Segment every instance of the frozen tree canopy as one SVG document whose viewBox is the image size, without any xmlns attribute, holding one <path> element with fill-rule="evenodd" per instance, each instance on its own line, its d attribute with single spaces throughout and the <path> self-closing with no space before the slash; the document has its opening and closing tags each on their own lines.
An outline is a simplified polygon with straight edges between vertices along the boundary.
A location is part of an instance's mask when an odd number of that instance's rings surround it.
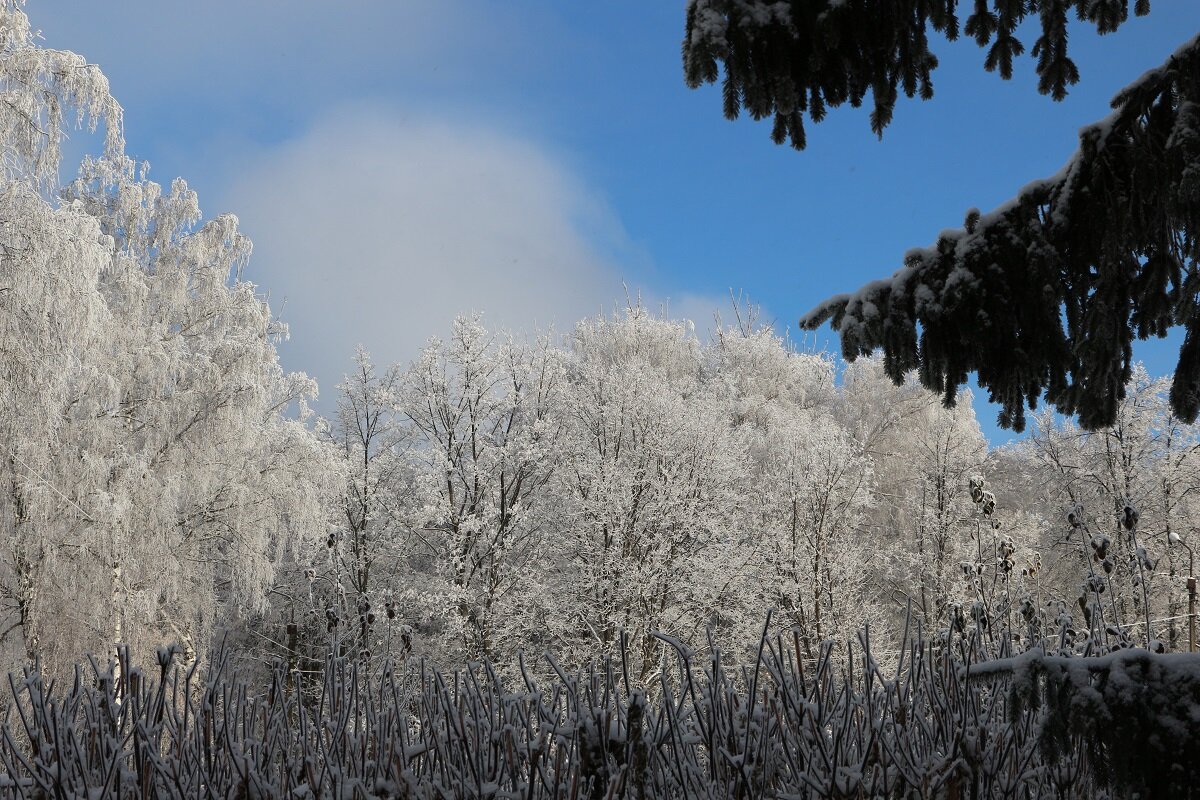
<svg viewBox="0 0 1200 800">
<path fill-rule="evenodd" d="M 978 0 L 963 2 L 965 19 L 960 18 L 960 0 L 691 0 L 688 6 L 683 52 L 685 79 L 692 88 L 722 80 L 724 114 L 734 120 L 744 108 L 755 120 L 773 117 L 772 140 L 800 149 L 805 147 L 804 113 L 819 123 L 828 109 L 847 102 L 858 108 L 870 91 L 873 101 L 871 128 L 879 135 L 890 122 L 900 88 L 908 96 L 933 97 L 932 73 L 939 63 L 929 44 L 929 28 L 954 41 L 962 32 L 987 49 L 985 68 L 1011 78 L 1013 60 L 1027 49 L 1016 33 L 1026 17 L 1038 17 L 1039 33 L 1030 54 L 1037 59 L 1038 90 L 1060 100 L 1080 76 L 1068 53 L 1067 18 L 1071 11 L 1103 33 L 1114 31 L 1127 19 L 1131 4 L 1138 15 L 1149 13 L 1149 0 Z"/>
<path fill-rule="evenodd" d="M 1162 64 L 1116 95 L 1111 116 L 1080 131 L 1080 149 L 1056 176 L 1026 186 L 1015 199 L 987 214 L 969 210 L 963 229 L 942 232 L 934 246 L 908 252 L 904 266 L 891 277 L 822 303 L 800 321 L 809 329 L 830 320 L 841 336 L 843 353 L 849 360 L 882 348 L 888 373 L 896 380 L 915 368 L 923 385 L 952 399 L 971 371 L 1002 409 L 1000 424 L 1022 431 L 1025 405 L 1033 409 L 1042 396 L 1064 413 L 1077 414 L 1085 429 L 1111 424 L 1131 373 L 1133 337 L 1164 336 L 1173 325 L 1187 330 L 1171 392 L 1171 409 L 1184 420 L 1194 421 L 1200 411 L 1200 316 L 1196 308 L 1200 221 L 1200 39 L 1193 39 Z"/>
<path fill-rule="evenodd" d="M 252 286 L 238 279 L 251 247 L 229 214 L 203 223 L 195 193 L 180 179 L 165 191 L 124 153 L 121 110 L 100 71 L 73 53 L 38 48 L 18 4 L 0 4 L 0 137 L 0 440 L 0 596 L 4 617 L 0 643 L 55 672 L 93 651 L 124 641 L 143 653 L 171 639 L 192 657 L 205 652 L 215 632 L 264 609 L 278 561 L 326 526 L 323 486 L 337 466 L 307 423 L 306 399 L 316 392 L 312 380 L 283 372 L 274 345 L 285 332 Z M 71 123 L 105 127 L 102 153 L 84 160 L 73 183 L 59 185 L 60 142 Z"/>
</svg>

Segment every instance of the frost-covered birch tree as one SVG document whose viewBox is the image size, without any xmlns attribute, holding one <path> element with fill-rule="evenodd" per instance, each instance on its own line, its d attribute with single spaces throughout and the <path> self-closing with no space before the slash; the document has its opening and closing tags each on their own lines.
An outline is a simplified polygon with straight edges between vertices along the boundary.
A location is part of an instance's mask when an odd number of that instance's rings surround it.
<svg viewBox="0 0 1200 800">
<path fill-rule="evenodd" d="M 539 557 L 548 528 L 546 486 L 555 468 L 559 425 L 550 414 L 560 392 L 560 355 L 545 338 L 531 345 L 487 332 L 478 316 L 456 318 L 449 341 L 433 340 L 405 375 L 398 406 L 413 429 L 419 498 L 415 536 L 436 582 L 427 597 L 430 610 L 443 620 L 454 657 L 480 658 L 513 652 L 519 643 L 514 638 L 528 620 L 523 610 L 526 599 L 538 586 Z"/>
<path fill-rule="evenodd" d="M 864 514 L 872 500 L 872 464 L 859 445 L 829 414 L 793 413 L 758 439 L 757 489 L 758 517 L 749 526 L 759 567 L 757 589 L 768 594 L 784 621 L 799 629 L 807 658 L 815 657 L 823 640 L 850 641 L 866 621 L 880 619 L 877 604 L 863 601 L 872 594 L 870 569 L 872 549 L 860 529 Z"/>
<path fill-rule="evenodd" d="M 288 562 L 288 568 L 272 592 L 276 628 L 283 630 L 284 638 L 274 643 L 294 667 L 307 671 L 317 669 L 332 647 L 369 667 L 386 660 L 402 658 L 411 648 L 413 586 L 404 584 L 414 541 L 411 528 L 415 506 L 411 432 L 397 408 L 402 374 L 397 366 L 379 370 L 362 346 L 355 353 L 352 370 L 341 382 L 335 416 L 318 427 L 322 437 L 338 452 L 344 484 L 327 535 Z"/>
<path fill-rule="evenodd" d="M 2 636 L 24 643 L 16 649 L 22 657 L 35 658 L 56 636 L 43 609 L 48 596 L 62 595 L 64 587 L 50 587 L 53 556 L 68 547 L 71 556 L 88 558 L 77 538 L 97 521 L 82 506 L 78 490 L 59 479 L 60 455 L 70 435 L 68 414 L 80 384 L 87 384 L 95 370 L 82 362 L 100 344 L 110 317 L 97 286 L 98 276 L 109 260 L 96 221 L 71 207 L 54 208 L 25 183 L 13 181 L 0 189 L 0 316 L 0 439 L 4 450 L 0 468 L 5 488 L 0 498 L 0 524 L 4 529 L 0 593 L 6 602 Z"/>
<path fill-rule="evenodd" d="M 797 353 L 772 331 L 744 326 L 720 330 L 707 351 L 709 383 L 720 391 L 729 415 L 726 423 L 746 442 L 746 492 L 736 525 L 748 572 L 738 598 L 743 612 L 735 626 L 748 640 L 760 628 L 769 608 L 775 608 L 779 624 L 798 630 L 809 658 L 826 639 L 845 643 L 869 619 L 879 620 L 878 603 L 862 603 L 874 576 L 866 567 L 872 551 L 860 528 L 871 502 L 874 482 L 872 460 L 834 413 L 839 401 L 833 361 L 817 355 Z"/>
<path fill-rule="evenodd" d="M 332 462 L 305 422 L 313 382 L 280 369 L 274 344 L 285 332 L 240 273 L 251 247 L 230 215 L 202 223 L 196 196 L 180 179 L 166 193 L 122 152 L 120 112 L 98 70 L 76 56 L 35 47 L 21 9 L 6 2 L 0 22 L 4 49 L 0 77 L 5 95 L 2 136 L 6 171 L 0 193 L 7 204 L 0 298 L 5 406 L 4 506 L 0 516 L 11 535 L 5 537 L 2 594 L 11 602 L 8 635 L 21 635 L 26 657 L 40 657 L 51 671 L 121 640 L 142 651 L 173 642 L 191 657 L 206 650 L 215 631 L 263 610 L 275 565 L 283 553 L 324 525 L 323 490 Z M 104 152 L 83 162 L 78 179 L 60 190 L 56 182 L 58 141 L 71 114 L 85 122 L 99 118 L 107 125 Z"/>
<path fill-rule="evenodd" d="M 931 631 L 945 626 L 950 604 L 963 600 L 961 563 L 976 560 L 985 549 L 990 560 L 993 543 L 980 541 L 979 517 L 969 491 L 970 479 L 984 472 L 987 446 L 975 417 L 972 399 L 964 390 L 952 409 L 927 401 L 903 421 L 895 446 L 888 483 L 888 506 L 894 509 L 892 533 L 898 544 L 897 562 L 902 569 L 897 588 L 919 611 Z"/>
<path fill-rule="evenodd" d="M 704 385 L 701 347 L 685 323 L 659 319 L 639 306 L 612 318 L 597 317 L 578 324 L 570 341 L 565 394 L 561 409 L 564 433 L 556 486 L 560 497 L 562 570 L 546 610 L 557 649 L 577 661 L 592 653 L 614 650 L 625 632 L 635 677 L 644 680 L 657 668 L 657 641 L 649 635 L 657 631 L 697 641 L 709 623 L 718 623 L 743 585 L 744 533 L 738 530 L 736 512 L 746 480 L 744 442 L 731 429 L 722 398 Z"/>
</svg>

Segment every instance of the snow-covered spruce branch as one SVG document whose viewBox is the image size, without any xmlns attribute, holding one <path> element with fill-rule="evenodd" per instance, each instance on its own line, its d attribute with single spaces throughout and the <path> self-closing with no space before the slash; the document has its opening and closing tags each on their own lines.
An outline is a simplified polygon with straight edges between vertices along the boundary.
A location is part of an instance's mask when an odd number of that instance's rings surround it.
<svg viewBox="0 0 1200 800">
<path fill-rule="evenodd" d="M 968 212 L 964 229 L 941 232 L 934 247 L 909 251 L 904 266 L 891 277 L 824 302 L 800 320 L 810 330 L 829 320 L 841 337 L 843 355 L 852 360 L 882 348 L 888 374 L 896 381 L 915 369 L 922 384 L 951 402 L 971 371 L 1002 409 L 1000 423 L 1019 431 L 1025 425 L 1025 410 L 1043 397 L 1065 414 L 1077 414 L 1085 429 L 1112 425 L 1131 374 L 1133 337 L 1164 336 L 1173 325 L 1187 328 L 1171 394 L 1172 409 L 1183 421 L 1194 421 L 1200 411 L 1200 317 L 1195 300 L 1200 284 L 1195 265 L 1200 254 L 1200 36 L 1116 95 L 1111 116 L 1080 131 L 1080 149 L 1057 175 L 1025 186 L 1016 198 L 989 213 Z"/>
<path fill-rule="evenodd" d="M 953 41 L 962 33 L 987 50 L 984 68 L 1011 79 L 1014 59 L 1026 51 L 1022 40 L 1030 29 L 1039 34 L 1029 51 L 1037 60 L 1038 90 L 1060 101 L 1080 75 L 1068 52 L 1068 15 L 1072 11 L 1102 34 L 1116 30 L 1128 17 L 1131 6 L 1136 15 L 1149 14 L 1150 0 L 935 0 L 807 0 L 803 3 L 768 0 L 691 0 L 688 5 L 683 51 L 684 76 L 690 88 L 721 80 L 725 118 L 736 119 L 744 108 L 755 120 L 773 118 L 772 140 L 803 150 L 806 143 L 804 116 L 819 124 L 829 109 L 848 103 L 856 108 L 871 94 L 870 127 L 880 137 L 891 120 L 899 93 L 928 100 L 935 94 L 931 75 L 940 63 L 930 47 L 930 29 Z M 1037 18 L 1036 24 L 1023 25 L 1027 17 Z"/>
</svg>

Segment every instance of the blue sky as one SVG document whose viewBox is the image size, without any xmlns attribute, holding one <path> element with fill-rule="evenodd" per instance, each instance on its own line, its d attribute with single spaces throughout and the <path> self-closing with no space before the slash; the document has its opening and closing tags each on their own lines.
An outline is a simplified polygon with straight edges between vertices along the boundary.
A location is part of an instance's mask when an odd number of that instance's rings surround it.
<svg viewBox="0 0 1200 800">
<path fill-rule="evenodd" d="M 931 243 L 941 229 L 958 226 L 968 207 L 992 208 L 1029 181 L 1055 172 L 1074 150 L 1078 128 L 1105 115 L 1111 96 L 1200 29 L 1200 5 L 1193 0 L 1154 0 L 1152 13 L 1103 38 L 1077 25 L 1071 45 L 1083 79 L 1062 104 L 1037 94 L 1032 59 L 1024 57 L 1010 83 L 982 70 L 983 52 L 968 41 L 934 43 L 940 61 L 932 102 L 902 101 L 882 142 L 869 132 L 866 109 L 839 108 L 809 130 L 807 151 L 799 153 L 770 143 L 768 123 L 724 121 L 716 87 L 693 91 L 683 85 L 679 56 L 684 0 L 588 3 L 517 0 L 360 0 L 350 3 L 211 0 L 202 4 L 157 0 L 30 0 L 26 11 L 48 46 L 74 50 L 103 67 L 125 109 L 129 153 L 152 163 L 152 177 L 164 182 L 179 174 L 198 190 L 205 213 L 236 212 L 256 246 L 247 277 L 260 285 L 293 329 L 282 351 L 285 365 L 317 376 L 326 405 L 358 342 L 383 361 L 410 359 L 428 337 L 445 331 L 455 312 L 483 311 L 492 323 L 526 330 L 550 323 L 566 330 L 577 318 L 624 302 L 624 286 L 703 325 L 732 289 L 746 292 L 782 330 L 822 299 L 896 270 L 906 249 Z M 1177 340 L 1138 349 L 1153 374 L 1171 372 Z M 994 442 L 1008 438 L 993 425 L 994 411 L 979 402 L 980 421 Z M 827 328 L 806 338 L 808 345 L 837 350 Z"/>
</svg>

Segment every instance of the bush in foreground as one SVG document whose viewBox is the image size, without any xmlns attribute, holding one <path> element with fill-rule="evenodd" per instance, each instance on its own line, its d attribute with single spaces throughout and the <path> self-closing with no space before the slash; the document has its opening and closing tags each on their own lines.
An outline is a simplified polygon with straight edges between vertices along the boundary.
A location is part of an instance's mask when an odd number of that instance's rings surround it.
<svg viewBox="0 0 1200 800">
<path fill-rule="evenodd" d="M 1098 658 L 1047 657 L 1038 650 L 1010 659 L 977 662 L 972 641 L 945 647 L 912 636 L 904 645 L 895 671 L 877 666 L 866 634 L 841 657 L 828 645 L 814 662 L 802 659 L 798 638 L 763 640 L 757 662 L 730 675 L 715 647 L 702 657 L 665 638 L 675 661 L 650 691 L 632 686 L 617 658 L 577 675 L 554 667 L 555 679 L 537 682 L 522 663 L 520 685 L 506 686 L 487 663 L 445 675 L 418 664 L 368 677 L 349 661 L 330 658 L 319 684 L 306 686 L 280 666 L 267 687 L 247 687 L 219 658 L 202 686 L 195 667 L 184 671 L 163 651 L 157 676 L 146 675 L 121 651 L 116 662 L 77 670 L 71 686 L 46 684 L 35 668 L 9 678 L 11 696 L 0 738 L 0 785 L 6 794 L 31 797 L 495 798 L 800 797 L 1188 797 L 1200 773 L 1200 656 L 1125 650 Z"/>
</svg>

